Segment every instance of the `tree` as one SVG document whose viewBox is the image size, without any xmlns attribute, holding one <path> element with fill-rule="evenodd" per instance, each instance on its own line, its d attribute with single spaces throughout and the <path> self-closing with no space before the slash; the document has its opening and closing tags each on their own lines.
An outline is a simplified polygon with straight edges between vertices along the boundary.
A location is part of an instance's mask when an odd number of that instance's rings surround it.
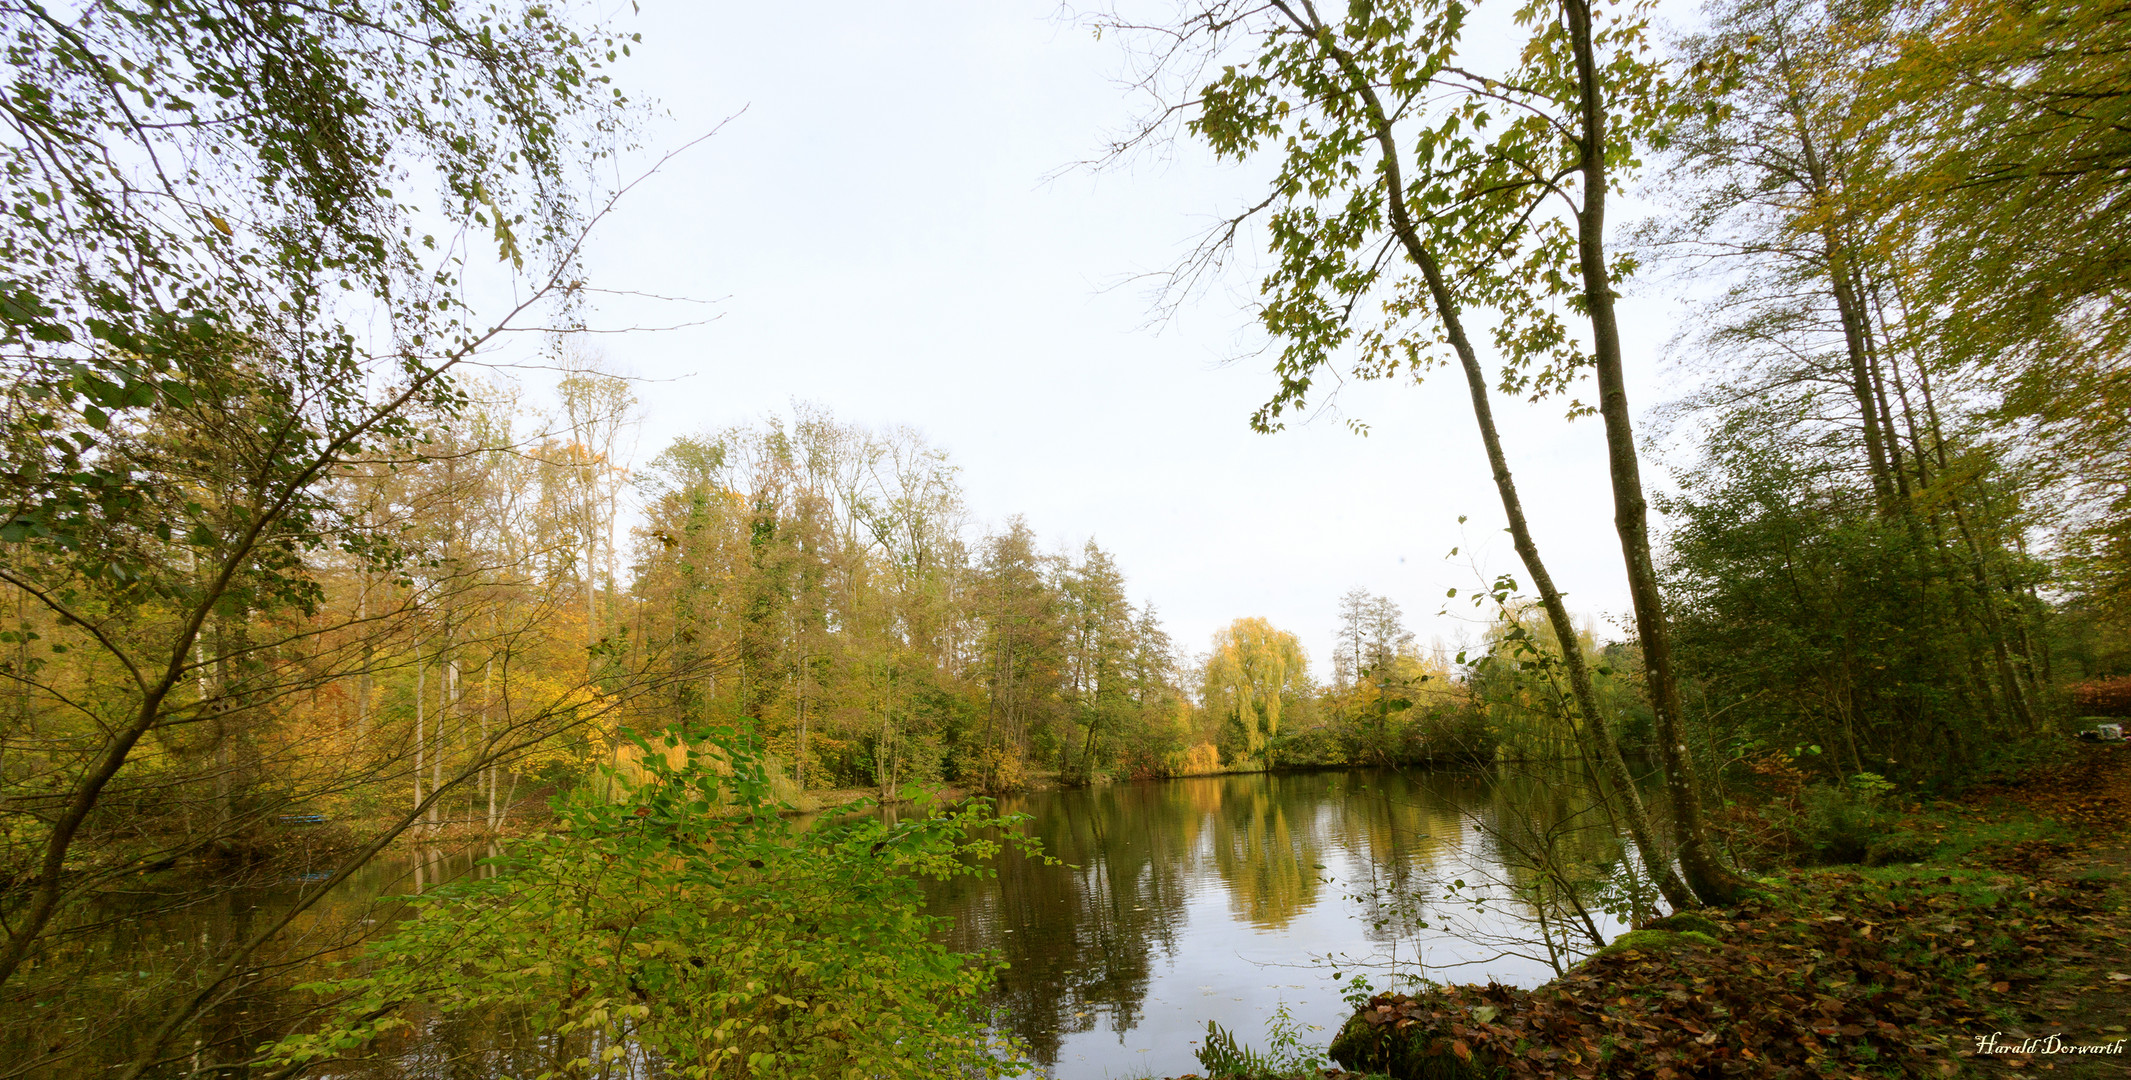
<svg viewBox="0 0 2131 1080">
<path fill-rule="evenodd" d="M 820 408 L 800 405 L 791 417 L 681 440 L 655 460 L 643 483 L 649 519 L 640 534 L 636 594 L 649 634 L 703 658 L 705 680 L 687 689 L 690 710 L 747 725 L 790 763 L 801 786 L 864 782 L 893 797 L 905 781 L 940 779 L 950 751 L 979 757 L 972 715 L 983 703 L 977 670 L 984 592 L 962 533 L 966 526 L 954 467 L 945 454 L 907 428 L 871 429 L 838 421 Z M 1048 560 L 1036 558 L 1034 584 L 1045 598 L 1053 592 Z M 1018 735 L 1010 741 L 1017 765 L 1027 748 Z"/>
<path fill-rule="evenodd" d="M 1675 560 L 1702 603 L 1694 622 L 1720 640 L 1747 610 L 1784 627 L 1777 638 L 1841 662 L 1796 667 L 1792 701 L 1840 701 L 1845 727 L 1936 732 L 1938 770 L 1956 770 L 1969 754 L 1938 710 L 1994 719 L 2007 735 L 2032 731 L 2040 722 L 2049 647 L 2027 536 L 2050 471 L 2027 464 L 1981 420 L 1996 389 L 1988 346 L 1944 321 L 1936 303 L 1922 301 L 1936 262 L 1970 255 L 1932 248 L 1912 201 L 1916 110 L 1887 108 L 1874 89 L 1901 60 L 1899 9 L 1803 7 L 1744 0 L 1714 8 L 1706 30 L 1682 42 L 1682 62 L 1710 76 L 1697 82 L 1674 148 L 1673 185 L 1683 211 L 1678 225 L 1645 233 L 1706 281 L 1721 273 L 1731 285 L 1701 321 L 1696 341 L 1711 379 L 1675 410 L 1704 420 L 1703 462 L 1689 482 L 1704 489 L 1678 504 L 1690 514 Z M 1718 552 L 1743 585 L 1777 567 L 1796 575 L 1801 557 L 1837 563 L 1802 582 L 1800 598 L 1837 579 L 1859 590 L 1856 604 L 1761 604 L 1706 577 Z M 1862 470 L 1884 529 L 1854 521 L 1841 472 Z M 1835 547 L 1812 544 L 1750 551 L 1812 521 Z M 1770 510 L 1758 519 L 1717 508 L 1718 492 Z M 1708 668 L 1711 689 L 1754 669 Z M 1902 601 L 1883 607 L 1864 598 L 1896 588 Z M 1707 606 L 1715 595 L 1743 602 L 1730 612 Z"/>
<path fill-rule="evenodd" d="M 136 851 L 82 849 L 109 805 L 140 798 L 161 757 L 209 725 L 219 785 L 261 729 L 234 726 L 374 667 L 346 643 L 394 639 L 408 614 L 336 611 L 315 563 L 335 548 L 374 575 L 397 575 L 412 552 L 394 534 L 330 499 L 328 481 L 372 458 L 422 459 L 420 417 L 454 414 L 467 401 L 455 370 L 529 311 L 566 299 L 585 227 L 575 168 L 611 149 L 628 105 L 604 72 L 627 39 L 535 6 L 344 4 L 326 8 L 124 1 L 59 12 L 32 3 L 2 13 L 14 77 L 0 98 L 7 221 L 0 223 L 6 392 L 2 582 L 36 608 L 46 643 L 106 672 L 85 700 L 25 662 L 5 674 L 31 695 L 75 714 L 77 732 L 33 769 L 53 784 L 33 793 L 8 783 L 11 894 L 0 985 L 14 985 L 84 894 L 138 867 Z M 212 961 L 147 1026 L 136 1076 L 205 1003 L 227 992 L 253 952 L 411 822 L 420 807 L 375 836 L 282 917 Z M 500 317 L 478 317 L 461 298 L 469 251 L 420 227 L 431 221 L 487 234 L 525 300 Z M 256 821 L 256 810 L 148 848 L 154 858 L 191 850 Z M 482 749 L 492 755 L 524 748 L 509 739 Z"/>
<path fill-rule="evenodd" d="M 1563 657 L 1638 846 L 1675 906 L 1727 900 L 1740 884 L 1709 845 L 1687 748 L 1664 608 L 1651 556 L 1646 505 L 1624 379 L 1613 286 L 1634 264 L 1606 249 L 1606 199 L 1614 176 L 1668 120 L 1664 80 L 1647 53 L 1646 28 L 1635 8 L 1597 24 L 1586 0 L 1526 5 L 1515 13 L 1527 40 L 1515 69 L 1495 78 L 1460 67 L 1456 55 L 1469 11 L 1465 4 L 1399 2 L 1350 4 L 1343 18 L 1325 19 L 1311 3 L 1237 1 L 1202 5 L 1181 26 L 1159 29 L 1154 87 L 1163 72 L 1189 80 L 1211 75 L 1187 107 L 1164 106 L 1141 137 L 1153 137 L 1175 116 L 1223 157 L 1241 158 L 1278 146 L 1279 171 L 1268 197 L 1218 229 L 1176 279 L 1188 284 L 1260 213 L 1277 263 L 1262 284 L 1261 322 L 1280 343 L 1277 391 L 1252 420 L 1260 430 L 1276 429 L 1285 410 L 1302 404 L 1322 370 L 1345 356 L 1360 378 L 1418 374 L 1439 361 L 1436 347 L 1446 341 L 1461 367 L 1517 550 L 1563 640 L 1573 640 L 1573 627 L 1533 543 L 1493 421 L 1489 385 L 1465 326 L 1468 310 L 1492 313 L 1494 342 L 1507 361 L 1501 388 L 1540 396 L 1566 391 L 1583 367 L 1596 372 L 1599 404 L 1571 403 L 1571 415 L 1596 411 L 1604 420 L 1618 532 L 1656 713 L 1684 884 L 1675 879 L 1658 853 L 1579 656 Z M 1564 308 L 1582 318 L 1583 342 L 1562 317 Z"/>
<path fill-rule="evenodd" d="M 1827 762 L 1844 777 L 1861 772 L 1951 779 L 1971 771 L 1978 753 L 2020 730 L 1994 703 L 1980 658 L 1988 628 L 1962 614 L 1969 583 L 1941 572 L 1929 534 L 1886 519 L 1874 489 L 1847 467 L 1849 444 L 1837 455 L 1820 452 L 1802 434 L 1812 429 L 1786 399 L 1777 396 L 1764 407 L 1726 412 L 1696 468 L 1682 474 L 1681 492 L 1664 504 L 1674 528 L 1664 566 L 1679 608 L 1681 650 L 1698 661 L 1697 690 L 1722 710 L 1728 732 L 1764 746 L 1821 745 Z"/>
<path fill-rule="evenodd" d="M 639 404 L 628 381 L 600 369 L 598 358 L 566 351 L 564 362 L 569 373 L 557 384 L 569 437 L 563 459 L 578 481 L 572 495 L 582 540 L 583 560 L 581 570 L 587 643 L 596 646 L 613 614 L 611 603 L 619 595 L 614 536 L 619 497 L 627 482 L 627 467 L 622 462 L 621 438 Z M 606 612 L 600 611 L 601 574 L 605 577 Z"/>
<path fill-rule="evenodd" d="M 1860 81 L 1875 62 L 1868 35 L 1817 6 L 1745 1 L 1711 8 L 1708 28 L 1683 42 L 1681 62 L 1705 75 L 1686 99 L 1694 104 L 1674 131 L 1675 186 L 1694 197 L 1673 218 L 1652 221 L 1645 232 L 1680 259 L 1706 268 L 1745 263 L 1718 309 L 1726 315 L 1706 337 L 1735 349 L 1768 346 L 1774 364 L 1795 367 L 1808 355 L 1812 379 L 1847 396 L 1871 485 L 1886 516 L 1901 514 L 1907 485 L 1894 410 L 1888 406 L 1885 342 L 1872 305 L 1886 281 L 1885 262 L 1899 247 L 1884 213 L 1885 129 L 1902 122 L 1861 100 Z"/>
<path fill-rule="evenodd" d="M 1200 705 L 1216 717 L 1240 761 L 1253 761 L 1261 766 L 1271 765 L 1271 741 L 1280 734 L 1282 715 L 1292 700 L 1310 689 L 1306 657 L 1297 637 L 1258 617 L 1240 618 L 1216 633 L 1203 675 Z"/>
<path fill-rule="evenodd" d="M 509 1010 L 535 1032 L 557 1074 L 591 1048 L 639 1046 L 679 1076 L 822 1075 L 1001 1077 L 1022 1071 L 1014 1046 L 986 1033 L 974 1005 L 998 969 L 978 957 L 952 952 L 937 939 L 947 920 L 923 915 L 923 881 L 992 876 L 991 863 L 1008 844 L 1030 854 L 1035 844 L 980 802 L 891 824 L 871 814 L 839 814 L 795 834 L 769 795 L 768 775 L 742 741 L 671 730 L 636 742 L 647 772 L 639 783 L 617 775 L 621 799 L 577 797 L 565 806 L 557 829 L 524 839 L 495 875 L 467 878 L 415 900 L 416 913 L 369 950 L 363 968 L 328 985 L 335 1004 L 324 1032 L 292 1034 L 268 1050 L 271 1065 L 324 1065 L 402 1024 L 411 1006 L 427 1005 L 451 1018 Z"/>
<path fill-rule="evenodd" d="M 1404 628 L 1400 607 L 1388 597 L 1376 596 L 1358 587 L 1341 596 L 1339 604 L 1339 642 L 1334 655 L 1335 683 L 1333 689 L 1343 712 L 1357 713 L 1350 720 L 1365 714 L 1375 728 L 1378 746 L 1394 700 L 1403 699 L 1409 708 L 1413 700 L 1392 692 L 1393 682 L 1405 683 L 1399 661 L 1410 656 L 1413 638 Z"/>
<path fill-rule="evenodd" d="M 1187 747 L 1191 730 L 1191 702 L 1181 686 L 1181 673 L 1173 641 L 1162 625 L 1152 601 L 1140 606 L 1131 626 L 1129 651 L 1124 674 L 1131 707 L 1131 717 L 1120 762 L 1133 775 L 1173 775 Z"/>
<path fill-rule="evenodd" d="M 2131 105 L 2131 39 L 2122 2 L 2002 5 L 1966 0 L 1895 4 L 1886 19 L 1886 60 L 1864 73 L 1861 107 L 1902 116 L 1883 136 L 1888 156 L 1904 164 L 1887 178 L 1883 197 L 1912 247 L 1899 306 L 1955 361 L 1976 366 L 1997 400 L 1993 412 L 2028 462 L 2062 492 L 2056 526 L 2084 607 L 2125 634 L 2131 575 L 2131 383 L 2121 359 L 2131 344 L 2131 323 L 2123 315 L 2131 262 L 2122 178 L 2131 153 L 2125 117 Z"/>
<path fill-rule="evenodd" d="M 1013 790 L 1024 782 L 1022 754 L 1056 715 L 1064 664 L 1056 596 L 1047 586 L 1043 557 L 1036 550 L 1034 533 L 1019 516 L 1009 520 L 1007 530 L 986 540 L 975 586 L 978 615 L 982 626 L 983 677 L 987 690 L 986 713 L 973 749 L 976 778 L 989 790 Z"/>
<path fill-rule="evenodd" d="M 671 649 L 683 667 L 702 674 L 676 683 L 674 705 L 681 729 L 698 730 L 705 726 L 714 685 L 710 673 L 716 669 L 706 662 L 719 649 L 716 545 L 728 503 L 718 479 L 725 463 L 725 447 L 707 439 L 683 436 L 656 457 L 637 481 L 647 497 L 646 530 L 656 547 L 647 549 L 637 565 L 633 590 L 669 616 Z"/>
<path fill-rule="evenodd" d="M 1333 655 L 1333 688 L 1340 693 L 1348 692 L 1361 681 L 1363 668 L 1367 667 L 1366 652 L 1367 627 L 1373 597 L 1366 589 L 1357 587 L 1342 595 L 1338 602 L 1339 632 Z"/>
<path fill-rule="evenodd" d="M 1374 598 L 1367 611 L 1365 653 L 1365 667 L 1370 671 L 1387 672 L 1394 660 L 1412 648 L 1413 635 L 1404 628 L 1402 612 L 1398 604 L 1387 597 L 1378 596 Z"/>
<path fill-rule="evenodd" d="M 1092 777 L 1101 738 L 1115 734 L 1131 701 L 1126 673 L 1134 644 L 1133 612 L 1125 594 L 1125 579 L 1112 557 L 1091 540 L 1084 546 L 1081 563 L 1065 569 L 1060 589 L 1064 610 L 1067 704 L 1083 734 L 1077 760 L 1061 768 L 1061 772 L 1086 781 Z"/>
</svg>

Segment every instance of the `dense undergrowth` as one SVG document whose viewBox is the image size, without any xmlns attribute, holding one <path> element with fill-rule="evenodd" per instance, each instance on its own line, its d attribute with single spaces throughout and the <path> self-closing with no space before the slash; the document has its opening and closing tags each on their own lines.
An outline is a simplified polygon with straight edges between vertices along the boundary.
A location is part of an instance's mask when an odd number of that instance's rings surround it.
<svg viewBox="0 0 2131 1080">
<path fill-rule="evenodd" d="M 325 1009 L 323 1021 L 266 1049 L 275 1068 L 342 1068 L 407 1052 L 396 1040 L 431 1023 L 477 1017 L 508 1020 L 535 1036 L 484 1058 L 485 1075 L 559 1078 L 610 1074 L 629 1060 L 657 1061 L 661 1076 L 700 1079 L 729 1075 L 995 1076 L 1013 1073 L 1018 1051 L 984 1029 L 974 1004 L 998 970 L 993 958 L 955 953 L 934 938 L 942 920 L 923 914 L 920 880 L 989 874 L 989 860 L 1009 845 L 1033 854 L 1032 845 L 980 800 L 891 823 L 858 807 L 797 831 L 786 822 L 761 759 L 728 732 L 668 733 L 634 740 L 636 769 L 609 771 L 606 792 L 585 792 L 562 803 L 552 830 L 523 838 L 489 868 L 408 900 L 414 912 L 324 980 L 306 985 Z"/>
</svg>

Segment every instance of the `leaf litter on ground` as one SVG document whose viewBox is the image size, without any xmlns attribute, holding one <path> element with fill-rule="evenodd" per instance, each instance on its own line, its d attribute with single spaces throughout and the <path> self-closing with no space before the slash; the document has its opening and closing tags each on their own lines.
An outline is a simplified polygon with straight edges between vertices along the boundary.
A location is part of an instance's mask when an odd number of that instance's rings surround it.
<svg viewBox="0 0 2131 1080">
<path fill-rule="evenodd" d="M 2077 753 L 2072 760 L 2014 783 L 1973 792 L 1964 802 L 1975 812 L 2008 801 L 2069 826 L 2077 841 L 2029 840 L 1975 850 L 1958 866 L 1933 866 L 1908 873 L 1793 870 L 1768 878 L 1770 888 L 1731 908 L 1700 912 L 1720 931 L 1717 945 L 1678 936 L 1658 946 L 1609 949 L 1540 988 L 1464 985 L 1372 998 L 1356 1020 L 1424 1043 L 1448 1076 L 1663 1080 L 1728 1077 L 1933 1077 L 1967 1075 L 1984 1068 L 2052 1070 L 2122 1069 L 2130 1053 L 2112 1058 L 1978 1053 L 1977 1039 L 1994 1034 L 2002 1044 L 2057 1034 L 2067 1043 L 2123 1039 L 2131 919 L 2118 880 L 2092 873 L 2096 850 L 2120 860 L 2131 817 L 2131 756 L 2111 747 Z M 1363 1076 L 1334 1069 L 1327 1078 Z"/>
</svg>

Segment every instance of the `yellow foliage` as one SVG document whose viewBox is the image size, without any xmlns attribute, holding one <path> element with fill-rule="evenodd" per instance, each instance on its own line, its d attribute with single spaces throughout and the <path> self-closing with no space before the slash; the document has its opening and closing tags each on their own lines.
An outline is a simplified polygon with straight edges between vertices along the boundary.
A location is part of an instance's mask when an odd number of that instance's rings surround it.
<svg viewBox="0 0 2131 1080">
<path fill-rule="evenodd" d="M 614 750 L 614 764 L 619 774 L 633 787 L 640 787 L 650 782 L 652 774 L 642 766 L 647 756 L 644 749 L 631 742 L 623 742 Z M 669 768 L 678 771 L 687 767 L 689 747 L 686 743 L 676 741 L 653 747 L 652 753 L 663 759 Z M 715 747 L 705 746 L 698 751 L 713 774 L 723 777 L 732 773 L 722 751 Z"/>
<path fill-rule="evenodd" d="M 734 773 L 725 748 L 706 742 L 690 743 L 674 739 L 652 744 L 651 753 L 663 759 L 670 769 L 678 771 L 686 769 L 690 750 L 695 752 L 703 768 L 714 776 L 730 778 Z M 640 787 L 652 781 L 651 773 L 642 765 L 647 757 L 645 750 L 634 743 L 622 741 L 613 752 L 613 764 L 628 788 Z M 766 772 L 772 801 L 794 806 L 800 805 L 801 793 L 796 784 L 786 773 L 780 760 L 775 755 L 763 754 L 759 759 Z"/>
<path fill-rule="evenodd" d="M 1278 629 L 1261 617 L 1239 618 L 1216 634 L 1204 673 L 1202 700 L 1211 711 L 1240 730 L 1245 756 L 1261 756 L 1271 739 L 1279 734 L 1284 694 L 1307 688 L 1307 657 L 1295 635 Z"/>
<path fill-rule="evenodd" d="M 1020 791 L 1028 785 L 1027 764 L 1018 753 L 1006 748 L 988 747 L 977 755 L 974 775 L 980 778 L 988 795 Z"/>
<path fill-rule="evenodd" d="M 1182 776 L 1205 775 L 1221 771 L 1221 764 L 1217 747 L 1212 742 L 1202 742 L 1193 746 L 1181 756 L 1175 767 L 1175 774 Z"/>
</svg>

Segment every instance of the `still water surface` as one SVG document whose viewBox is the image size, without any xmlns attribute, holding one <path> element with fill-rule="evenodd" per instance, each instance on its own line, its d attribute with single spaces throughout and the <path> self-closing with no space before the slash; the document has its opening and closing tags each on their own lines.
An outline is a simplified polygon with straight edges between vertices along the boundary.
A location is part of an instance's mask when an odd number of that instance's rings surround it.
<svg viewBox="0 0 2131 1080">
<path fill-rule="evenodd" d="M 995 995 L 1003 1022 L 1062 1080 L 1199 1071 L 1193 1052 L 1210 1019 L 1262 1047 L 1266 1020 L 1282 1004 L 1301 1021 L 1325 1028 L 1311 1036 L 1321 1048 L 1346 1013 L 1339 976 L 1366 971 L 1380 989 L 1388 985 L 1385 965 L 1449 981 L 1496 979 L 1530 986 L 1553 975 L 1539 947 L 1523 947 L 1506 956 L 1500 938 L 1530 937 L 1514 905 L 1479 907 L 1443 898 L 1448 883 L 1522 879 L 1504 866 L 1494 834 L 1502 825 L 1589 817 L 1589 786 L 1570 776 L 1374 771 L 1191 778 L 1028 795 L 1003 801 L 1002 809 L 1032 816 L 1028 827 L 1065 866 L 1002 857 L 996 880 L 955 882 L 934 895 L 934 910 L 955 917 L 950 942 L 963 949 L 997 949 L 1009 963 Z M 1618 849 L 1604 836 L 1593 858 L 1606 861 Z"/>
<path fill-rule="evenodd" d="M 946 941 L 960 950 L 997 952 L 1008 963 L 990 1004 L 998 1021 L 1058 1080 L 1175 1075 L 1200 1071 L 1193 1054 L 1210 1020 L 1263 1047 L 1267 1018 L 1284 1005 L 1321 1048 L 1345 1014 L 1340 976 L 1364 973 L 1383 989 L 1390 970 L 1454 981 L 1496 979 L 1530 986 L 1553 974 L 1540 948 L 1503 942 L 1531 936 L 1514 901 L 1476 907 L 1444 895 L 1451 882 L 1528 881 L 1502 857 L 1499 835 L 1565 821 L 1595 822 L 1589 784 L 1571 774 L 1536 775 L 1500 770 L 1365 771 L 1189 778 L 1030 794 L 1002 800 L 1060 865 L 1002 855 L 995 879 L 968 878 L 933 886 L 930 910 L 953 920 Z M 85 943 L 89 969 L 107 973 L 111 1000 L 172 992 L 169 983 L 150 990 L 151 971 L 213 942 L 241 938 L 291 901 L 300 878 L 208 894 L 175 909 L 161 896 L 154 915 L 130 920 L 118 909 L 112 934 Z M 261 985 L 287 986 L 318 970 L 303 944 L 308 927 L 323 944 L 348 923 L 391 919 L 393 897 L 472 871 L 483 850 L 382 859 L 303 918 L 278 956 L 285 966 Z M 455 1020 L 424 1025 L 389 1053 L 391 1064 L 363 1075 L 480 1080 L 507 1068 L 509 1033 Z M 208 1017 L 204 1045 L 258 1046 L 294 1021 L 301 994 L 265 989 L 233 999 Z M 100 1052 L 74 1058 L 53 1075 L 91 1076 L 125 1058 L 134 1032 L 115 1027 L 90 1036 Z M 1572 855 L 1599 866 L 1620 857 L 1609 830 L 1590 828 L 1569 840 Z"/>
</svg>

